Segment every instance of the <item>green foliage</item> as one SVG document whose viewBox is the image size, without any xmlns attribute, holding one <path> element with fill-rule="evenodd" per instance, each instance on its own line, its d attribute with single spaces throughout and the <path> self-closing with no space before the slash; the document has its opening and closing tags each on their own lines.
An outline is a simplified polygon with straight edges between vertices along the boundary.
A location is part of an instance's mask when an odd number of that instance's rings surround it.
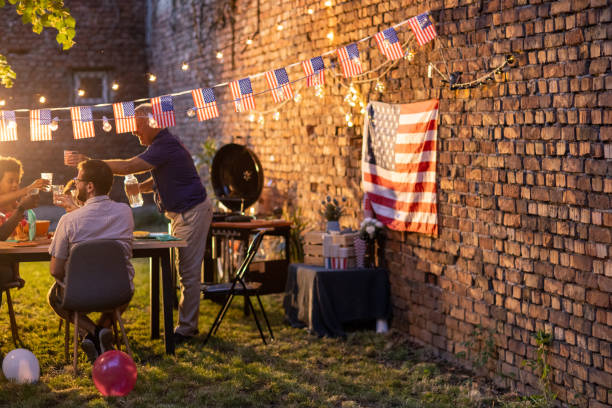
<svg viewBox="0 0 612 408">
<path fill-rule="evenodd" d="M 292 222 L 289 242 L 290 248 L 290 258 L 291 262 L 301 263 L 304 259 L 304 240 L 303 235 L 308 225 L 303 215 L 301 208 L 297 207 L 296 208 L 290 207 L 286 204 L 283 208 L 283 218 Z"/>
<path fill-rule="evenodd" d="M 494 334 L 493 330 L 489 329 L 485 329 L 479 323 L 469 335 L 467 340 L 461 343 L 469 351 L 456 353 L 457 357 L 470 360 L 473 364 L 474 367 L 478 369 L 486 366 L 488 362 L 496 357 L 496 349 L 493 336 Z"/>
<path fill-rule="evenodd" d="M 207 191 L 212 199 L 213 191 L 211 181 L 210 169 L 211 169 L 213 159 L 219 147 L 218 142 L 214 139 L 207 139 L 205 142 L 200 144 L 200 150 L 193 155 L 194 164 L 198 172 Z"/>
<path fill-rule="evenodd" d="M 534 404 L 533 406 L 540 408 L 546 408 L 553 407 L 556 400 L 557 395 L 552 392 L 550 376 L 551 372 L 551 368 L 548 363 L 548 352 L 553 339 L 552 333 L 547 333 L 543 330 L 539 330 L 532 336 L 535 338 L 537 347 L 537 355 L 536 360 L 523 360 L 522 365 L 524 366 L 528 366 L 536 372 L 539 372 L 539 384 L 542 394 L 538 394 L 526 397 L 527 400 Z"/>
<path fill-rule="evenodd" d="M 56 41 L 66 50 L 70 48 L 74 45 L 75 28 L 76 24 L 68 9 L 64 7 L 63 0 L 9 0 L 9 4 L 15 5 L 16 13 L 21 16 L 22 24 L 31 24 L 33 33 L 39 34 L 46 28 L 55 28 L 58 32 L 56 36 Z M 4 56 L 0 54 L 0 82 L 4 87 L 8 88 L 12 87 L 16 74 L 11 68 Z M 0 0 L 0 7 L 4 7 L 6 4 L 5 0 Z"/>
</svg>

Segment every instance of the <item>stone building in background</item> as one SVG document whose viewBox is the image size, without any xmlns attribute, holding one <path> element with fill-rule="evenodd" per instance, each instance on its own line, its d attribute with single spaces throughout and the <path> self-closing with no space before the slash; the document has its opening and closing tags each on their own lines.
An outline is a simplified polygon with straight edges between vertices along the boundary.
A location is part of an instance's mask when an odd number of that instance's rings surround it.
<svg viewBox="0 0 612 408">
<path fill-rule="evenodd" d="M 540 331 L 554 336 L 549 351 L 552 387 L 560 400 L 580 406 L 603 407 L 612 405 L 612 209 L 612 12 L 606 0 L 520 1 L 333 1 L 330 8 L 321 1 L 148 0 L 144 8 L 140 2 L 101 2 L 94 14 L 86 12 L 80 2 L 67 2 L 77 21 L 77 46 L 68 52 L 55 51 L 51 33 L 43 33 L 44 43 L 17 22 L 0 29 L 0 35 L 20 36 L 28 41 L 3 41 L 2 48 L 22 79 L 13 90 L 0 89 L 0 97 L 13 96 L 11 107 L 33 107 L 38 88 L 50 93 L 49 107 L 74 104 L 74 77 L 80 70 L 109 72 L 121 82 L 120 94 L 110 95 L 113 102 L 155 96 L 225 83 L 311 58 L 360 39 L 430 9 L 439 38 L 422 48 L 411 39 L 415 59 L 403 61 L 384 76 L 385 92 L 377 92 L 373 83 L 356 85 L 364 99 L 403 104 L 437 97 L 440 101 L 437 168 L 439 237 L 391 232 L 387 248 L 394 318 L 391 327 L 408 333 L 413 340 L 429 346 L 446 358 L 455 359 L 477 328 L 482 327 L 473 344 L 493 339 L 492 349 L 468 352 L 493 352 L 482 371 L 501 384 L 525 393 L 538 392 L 538 377 L 523 361 L 536 359 L 536 333 Z M 344 226 L 356 226 L 361 217 L 360 163 L 363 117 L 343 101 L 348 89 L 328 70 L 322 99 L 300 82 L 293 84 L 302 101 L 276 106 L 268 93 L 254 97 L 264 122 L 233 111 L 227 87 L 216 88 L 221 118 L 200 123 L 184 114 L 193 103 L 189 94 L 176 98 L 177 125 L 174 129 L 194 155 L 206 140 L 245 143 L 253 149 L 262 163 L 267 181 L 302 209 L 314 229 L 321 226 L 317 203 L 327 195 L 349 198 L 349 215 L 340 220 Z M 27 167 L 58 156 L 62 149 L 82 146 L 103 156 L 128 155 L 140 149 L 133 137 L 98 132 L 91 141 L 72 141 L 68 124 L 55 142 L 31 143 L 22 128 L 18 144 L 0 143 L 1 153 L 35 158 Z M 512 53 L 518 62 L 482 86 L 453 91 L 435 74 L 428 79 L 429 62 L 445 72 L 460 72 L 460 82 L 470 81 L 502 63 Z M 359 46 L 366 70 L 384 61 L 373 41 Z M 264 76 L 253 78 L 255 94 L 268 88 Z M 400 42 L 413 38 L 406 27 L 399 30 Z M 287 69 L 290 77 L 302 77 L 300 66 Z M 146 72 L 157 74 L 156 83 L 145 84 Z M 347 127 L 346 114 L 351 112 L 355 126 Z"/>
</svg>

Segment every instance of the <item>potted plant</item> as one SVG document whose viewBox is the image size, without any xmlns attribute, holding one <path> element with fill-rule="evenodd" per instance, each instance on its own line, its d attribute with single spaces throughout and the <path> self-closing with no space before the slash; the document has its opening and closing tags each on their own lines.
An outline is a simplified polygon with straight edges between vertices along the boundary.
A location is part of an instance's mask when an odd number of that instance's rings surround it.
<svg viewBox="0 0 612 408">
<path fill-rule="evenodd" d="M 340 231 L 339 218 L 344 215 L 344 209 L 340 204 L 337 199 L 327 196 L 326 199 L 321 202 L 323 207 L 320 212 L 324 217 L 327 221 L 327 231 Z M 342 202 L 346 201 L 346 197 L 342 197 Z"/>
</svg>

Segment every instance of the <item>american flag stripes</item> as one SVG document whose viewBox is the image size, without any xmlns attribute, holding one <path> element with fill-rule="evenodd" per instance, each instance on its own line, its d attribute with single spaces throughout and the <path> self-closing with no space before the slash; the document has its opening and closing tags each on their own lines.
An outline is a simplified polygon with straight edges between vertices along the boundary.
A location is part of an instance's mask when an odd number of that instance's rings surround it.
<svg viewBox="0 0 612 408">
<path fill-rule="evenodd" d="M 16 122 L 16 117 L 14 111 L 0 111 L 0 141 L 17 141 Z"/>
<path fill-rule="evenodd" d="M 203 121 L 218 117 L 219 113 L 215 96 L 212 88 L 199 88 L 191 91 L 195 107 L 197 108 L 197 116 L 199 121 Z"/>
<path fill-rule="evenodd" d="M 318 85 L 324 85 L 325 81 L 324 74 L 325 67 L 324 62 L 321 56 L 320 56 L 303 61 L 301 64 L 306 75 L 306 81 L 307 87 L 310 87 Z"/>
<path fill-rule="evenodd" d="M 51 131 L 50 126 L 52 121 L 51 116 L 51 110 L 43 109 L 45 110 L 30 110 L 30 125 L 31 141 L 43 141 L 52 140 Z"/>
<path fill-rule="evenodd" d="M 377 43 L 378 47 L 382 54 L 386 56 L 388 60 L 395 60 L 399 59 L 403 57 L 403 51 L 397 35 L 396 30 L 392 27 L 391 27 L 376 34 L 375 35 L 375 39 Z"/>
<path fill-rule="evenodd" d="M 356 43 L 353 43 L 337 50 L 338 57 L 342 70 L 344 77 L 348 78 L 362 73 L 362 69 L 361 62 L 359 59 L 359 52 L 358 47 Z"/>
<path fill-rule="evenodd" d="M 152 98 L 151 100 L 152 108 L 152 113 L 155 120 L 157 124 L 156 128 L 164 128 L 175 125 L 175 119 L 173 101 L 173 95 L 164 95 L 164 96 Z"/>
<path fill-rule="evenodd" d="M 435 38 L 437 34 L 434 26 L 430 19 L 428 12 L 416 16 L 409 19 L 408 22 L 416 38 L 419 45 L 423 45 Z"/>
<path fill-rule="evenodd" d="M 434 235 L 438 234 L 436 185 L 437 129 L 438 99 L 410 104 L 400 105 L 371 102 L 367 107 L 367 114 L 364 121 L 364 132 L 362 152 L 362 181 L 364 193 L 364 207 L 366 216 L 371 216 L 373 212 L 377 219 L 392 230 L 418 232 Z"/>
<path fill-rule="evenodd" d="M 285 68 L 280 68 L 275 70 L 266 72 L 265 76 L 273 97 L 274 102 L 278 103 L 284 101 L 282 100 L 293 98 L 293 93 L 289 79 Z"/>
<path fill-rule="evenodd" d="M 78 139 L 91 138 L 95 136 L 93 121 L 93 117 L 91 107 L 87 106 L 81 106 L 79 107 L 71 107 L 70 109 L 71 117 L 73 128 L 74 139 Z"/>
<path fill-rule="evenodd" d="M 115 119 L 116 129 L 116 133 L 126 133 L 135 131 L 136 129 L 135 109 L 134 102 L 121 102 L 113 104 L 113 111 Z"/>
<path fill-rule="evenodd" d="M 251 86 L 251 82 L 249 78 L 244 78 L 239 80 L 230 82 L 230 88 L 234 104 L 235 112 L 245 112 L 255 108 L 255 104 L 253 96 L 253 91 Z"/>
</svg>

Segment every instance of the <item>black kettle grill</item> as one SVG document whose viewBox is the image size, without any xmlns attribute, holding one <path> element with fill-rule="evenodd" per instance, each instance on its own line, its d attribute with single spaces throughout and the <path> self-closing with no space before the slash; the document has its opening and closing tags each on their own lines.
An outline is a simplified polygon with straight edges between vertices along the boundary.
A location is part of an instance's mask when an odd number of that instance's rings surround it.
<svg viewBox="0 0 612 408">
<path fill-rule="evenodd" d="M 214 221 L 245 221 L 251 218 L 244 215 L 244 211 L 258 200 L 262 192 L 264 177 L 263 169 L 259 160 L 255 153 L 243 145 L 231 143 L 223 146 L 219 149 L 213 158 L 211 170 L 211 181 L 214 192 L 218 200 L 232 212 L 228 213 L 215 213 L 213 217 Z"/>
</svg>

